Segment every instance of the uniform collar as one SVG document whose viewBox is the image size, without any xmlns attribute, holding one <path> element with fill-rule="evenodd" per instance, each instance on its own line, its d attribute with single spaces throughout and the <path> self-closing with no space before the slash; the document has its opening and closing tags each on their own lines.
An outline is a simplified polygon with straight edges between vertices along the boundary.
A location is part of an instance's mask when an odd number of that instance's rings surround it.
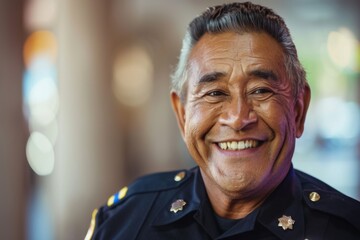
<svg viewBox="0 0 360 240">
<path fill-rule="evenodd" d="M 299 236 L 304 236 L 304 218 L 302 206 L 302 192 L 300 183 L 296 177 L 292 166 L 286 177 L 283 181 L 274 191 L 260 207 L 259 209 L 255 210 L 255 214 L 247 215 L 248 221 L 242 221 L 224 233 L 220 238 L 236 235 L 244 232 L 253 230 L 257 221 L 267 229 L 282 240 L 293 239 L 298 239 Z M 213 215 L 214 214 L 206 192 L 199 168 L 197 167 L 189 171 L 190 176 L 185 184 L 183 184 L 167 203 L 161 209 L 153 222 L 152 226 L 160 226 L 169 225 L 188 217 L 194 218 L 204 229 L 211 236 L 215 238 L 219 233 L 216 227 L 217 225 Z M 290 216 L 295 222 L 292 229 L 285 230 L 277 225 L 279 224 L 278 218 L 281 218 L 283 215 Z M 182 210 L 175 213 L 170 211 L 171 204 L 179 199 L 185 200 L 186 204 Z"/>
<path fill-rule="evenodd" d="M 213 215 L 213 210 L 209 201 L 205 188 L 202 177 L 200 172 L 199 167 L 195 167 L 187 173 L 191 175 L 187 181 L 172 197 L 168 203 L 164 205 L 161 209 L 158 215 L 153 222 L 152 226 L 157 227 L 173 224 L 175 224 L 180 221 L 189 217 L 196 220 L 202 228 L 213 238 L 219 235 L 216 222 Z M 185 201 L 186 203 L 182 210 L 175 213 L 170 211 L 172 203 L 179 199 Z"/>
<path fill-rule="evenodd" d="M 170 199 L 160 210 L 158 215 L 153 222 L 152 226 L 159 226 L 171 224 L 178 221 L 186 216 L 199 210 L 201 203 L 200 199 L 204 199 L 204 197 L 207 199 L 205 188 L 202 181 L 198 167 L 192 169 L 187 173 L 191 175 L 187 180 L 188 181 L 181 186 L 178 190 Z M 186 204 L 183 209 L 175 213 L 170 211 L 172 203 L 180 199 L 186 202 Z"/>
<path fill-rule="evenodd" d="M 274 191 L 261 206 L 257 221 L 279 238 L 284 240 L 287 239 L 299 239 L 300 235 L 303 240 L 305 233 L 305 229 L 304 216 L 302 204 L 302 188 L 300 183 L 296 176 L 293 167 L 291 167 L 286 177 L 283 181 Z M 283 215 L 291 217 L 295 222 L 292 229 L 288 229 L 284 230 L 282 227 L 278 226 L 279 220 Z"/>
</svg>

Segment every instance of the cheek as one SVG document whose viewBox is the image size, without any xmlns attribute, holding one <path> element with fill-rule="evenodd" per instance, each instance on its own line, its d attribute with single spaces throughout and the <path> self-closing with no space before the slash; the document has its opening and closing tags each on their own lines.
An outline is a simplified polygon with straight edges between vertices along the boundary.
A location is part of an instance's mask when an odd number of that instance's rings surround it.
<svg viewBox="0 0 360 240">
<path fill-rule="evenodd" d="M 187 143 L 191 143 L 192 145 L 196 145 L 198 146 L 205 140 L 206 136 L 216 124 L 218 117 L 221 113 L 221 106 L 216 106 L 209 104 L 195 104 L 191 106 L 188 106 L 185 123 L 185 135 Z"/>
<path fill-rule="evenodd" d="M 211 128 L 216 122 L 217 116 L 220 112 L 222 107 L 218 106 L 213 106 L 210 104 L 206 104 L 203 103 L 199 104 L 189 105 L 187 109 L 186 110 L 186 115 L 185 130 L 188 134 L 195 135 L 205 135 Z"/>
<path fill-rule="evenodd" d="M 287 132 L 295 132 L 295 121 L 294 110 L 291 106 L 291 102 L 285 97 L 278 96 L 273 98 L 265 103 L 258 104 L 254 109 L 258 114 L 272 130 L 281 134 L 285 134 Z"/>
<path fill-rule="evenodd" d="M 288 99 L 284 99 L 278 104 L 279 112 L 279 121 L 281 120 L 282 124 L 283 122 L 283 127 L 286 128 L 287 134 L 292 137 L 295 133 L 296 129 L 295 118 L 295 114 L 293 104 L 292 102 L 287 100 Z"/>
<path fill-rule="evenodd" d="M 205 163 L 209 153 L 209 147 L 206 142 L 206 138 L 207 134 L 211 131 L 216 123 L 216 115 L 218 111 L 219 113 L 219 108 L 213 107 L 209 108 L 206 104 L 197 104 L 192 106 L 189 106 L 186 112 L 185 133 L 185 144 L 186 144 L 190 154 L 197 163 L 201 166 Z"/>
</svg>

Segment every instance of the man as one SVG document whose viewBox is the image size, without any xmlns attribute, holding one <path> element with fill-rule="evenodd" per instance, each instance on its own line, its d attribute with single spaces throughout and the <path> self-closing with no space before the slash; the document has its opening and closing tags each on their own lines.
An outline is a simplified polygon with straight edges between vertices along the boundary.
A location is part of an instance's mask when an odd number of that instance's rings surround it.
<svg viewBox="0 0 360 240">
<path fill-rule="evenodd" d="M 185 36 L 178 66 L 172 81 L 171 101 L 182 136 L 191 155 L 198 166 L 190 170 L 155 174 L 143 177 L 110 198 L 107 205 L 94 211 L 87 238 L 100 239 L 286 239 L 360 239 L 360 203 L 342 194 L 316 179 L 292 168 L 291 162 L 296 139 L 303 134 L 304 123 L 310 99 L 310 90 L 305 78 L 305 73 L 298 59 L 296 49 L 284 21 L 270 9 L 247 2 L 228 4 L 207 9 L 203 14 L 192 21 Z"/>
</svg>

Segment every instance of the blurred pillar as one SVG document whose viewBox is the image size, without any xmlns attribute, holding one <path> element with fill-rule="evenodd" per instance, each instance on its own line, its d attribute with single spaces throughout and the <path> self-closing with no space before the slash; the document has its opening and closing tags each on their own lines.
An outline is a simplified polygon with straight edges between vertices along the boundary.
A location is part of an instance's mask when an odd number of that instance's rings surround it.
<svg viewBox="0 0 360 240">
<path fill-rule="evenodd" d="M 0 9 L 0 189 L 1 193 L 0 202 L 0 239 L 25 239 L 25 220 L 26 202 L 27 196 L 26 191 L 27 187 L 26 180 L 27 165 L 25 156 L 26 128 L 22 113 L 22 74 L 23 70 L 22 57 L 22 46 L 24 38 L 22 15 L 23 0 L 16 0 L 14 1 L 2 1 Z"/>
<path fill-rule="evenodd" d="M 60 99 L 59 136 L 56 151 L 57 158 L 51 182 L 48 187 L 48 191 L 52 197 L 51 202 L 54 218 L 55 233 L 56 239 L 84 239 L 90 222 L 92 210 L 100 205 L 106 203 L 108 197 L 121 187 L 123 174 L 122 169 L 121 144 L 120 133 L 116 127 L 115 116 L 116 115 L 111 87 L 112 73 L 112 40 L 110 22 L 110 1 L 63 0 L 58 2 L 59 6 L 59 24 L 56 30 L 59 42 L 59 83 Z"/>
</svg>

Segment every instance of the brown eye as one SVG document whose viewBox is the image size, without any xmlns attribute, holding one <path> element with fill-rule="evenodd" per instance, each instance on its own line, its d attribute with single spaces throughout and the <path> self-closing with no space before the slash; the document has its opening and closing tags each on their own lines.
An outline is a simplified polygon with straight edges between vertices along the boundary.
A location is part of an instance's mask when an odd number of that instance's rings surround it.
<svg viewBox="0 0 360 240">
<path fill-rule="evenodd" d="M 267 88 L 257 88 L 250 92 L 249 96 L 250 96 L 254 99 L 261 101 L 265 100 L 271 97 L 274 93 L 271 89 Z"/>
<path fill-rule="evenodd" d="M 225 95 L 223 92 L 219 91 L 212 91 L 207 94 L 209 96 L 221 96 Z"/>
<path fill-rule="evenodd" d="M 264 88 L 260 88 L 255 90 L 251 93 L 254 94 L 266 94 L 273 93 L 270 89 Z"/>
<path fill-rule="evenodd" d="M 208 102 L 209 103 L 216 103 L 224 101 L 227 97 L 229 95 L 225 92 L 220 90 L 211 90 L 209 91 L 203 95 L 204 100 Z"/>
</svg>

